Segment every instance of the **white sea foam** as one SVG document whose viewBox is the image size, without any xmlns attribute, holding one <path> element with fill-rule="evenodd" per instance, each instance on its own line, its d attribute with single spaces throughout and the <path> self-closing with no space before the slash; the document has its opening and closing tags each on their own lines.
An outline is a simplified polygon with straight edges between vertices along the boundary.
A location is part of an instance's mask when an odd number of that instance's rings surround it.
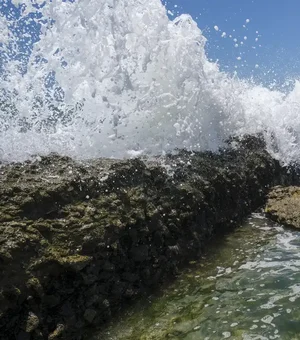
<svg viewBox="0 0 300 340">
<path fill-rule="evenodd" d="M 220 71 L 217 64 L 209 61 L 205 51 L 206 38 L 189 15 L 182 15 L 170 21 L 165 8 L 159 0 L 78 0 L 73 3 L 56 0 L 44 2 L 13 0 L 16 5 L 25 5 L 21 19 L 31 25 L 33 20 L 41 25 L 40 41 L 35 43 L 24 74 L 24 62 L 17 58 L 4 63 L 0 88 L 4 97 L 9 95 L 14 106 L 0 109 L 0 158 L 6 160 L 23 160 L 34 154 L 54 151 L 81 158 L 101 156 L 122 157 L 143 153 L 158 154 L 180 147 L 201 150 L 207 149 L 216 150 L 228 136 L 237 134 L 263 132 L 270 151 L 284 162 L 297 161 L 300 157 L 299 139 L 300 135 L 300 83 L 296 81 L 290 93 L 275 91 Z M 3 53 L 17 45 L 12 43 L 20 38 L 4 29 L 7 22 L 1 18 L 0 48 Z M 32 19 L 28 13 L 39 11 L 42 15 Z M 38 10 L 35 4 L 43 6 Z"/>
</svg>

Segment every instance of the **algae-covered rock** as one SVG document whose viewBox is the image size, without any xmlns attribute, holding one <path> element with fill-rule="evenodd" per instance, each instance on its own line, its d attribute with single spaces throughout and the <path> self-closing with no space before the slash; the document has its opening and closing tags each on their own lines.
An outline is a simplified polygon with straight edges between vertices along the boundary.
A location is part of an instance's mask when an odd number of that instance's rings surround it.
<svg viewBox="0 0 300 340">
<path fill-rule="evenodd" d="M 232 141 L 232 146 L 218 154 L 180 151 L 175 154 L 149 161 L 138 159 L 121 161 L 117 160 L 101 159 L 81 162 L 54 154 L 25 162 L 2 165 L 0 172 L 0 339 L 81 339 L 85 327 L 98 326 L 110 319 L 112 314 L 128 301 L 176 274 L 179 266 L 188 260 L 195 259 L 212 236 L 236 225 L 249 213 L 264 203 L 265 195 L 269 187 L 282 182 L 286 177 L 279 165 L 264 149 L 264 145 L 258 138 L 248 137 L 239 142 Z"/>
<path fill-rule="evenodd" d="M 272 189 L 269 194 L 265 210 L 269 217 L 279 223 L 287 226 L 295 228 L 300 229 L 300 187 L 296 186 L 283 187 L 279 186 Z"/>
<path fill-rule="evenodd" d="M 32 333 L 37 327 L 38 329 L 39 323 L 39 319 L 34 313 L 30 312 L 26 321 L 25 328 L 25 332 L 28 333 Z"/>
</svg>

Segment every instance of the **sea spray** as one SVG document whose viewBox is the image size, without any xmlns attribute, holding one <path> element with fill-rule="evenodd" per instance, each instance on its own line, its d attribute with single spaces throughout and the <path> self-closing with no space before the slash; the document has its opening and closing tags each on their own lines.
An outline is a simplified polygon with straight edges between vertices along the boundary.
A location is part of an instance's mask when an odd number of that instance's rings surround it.
<svg viewBox="0 0 300 340">
<path fill-rule="evenodd" d="M 1 65 L 0 156 L 3 161 L 23 160 L 34 154 L 45 154 L 53 151 L 73 156 L 77 158 L 106 157 L 125 157 L 141 154 L 160 154 L 179 148 L 198 150 L 217 150 L 228 136 L 260 132 L 264 134 L 270 152 L 285 163 L 298 161 L 300 157 L 298 142 L 300 135 L 300 85 L 297 80 L 290 93 L 275 91 L 220 71 L 218 65 L 208 60 L 205 50 L 206 38 L 189 15 L 182 15 L 172 20 L 168 18 L 166 9 L 159 0 L 80 0 L 69 2 L 54 0 L 50 2 L 13 0 L 13 4 L 18 8 L 17 25 L 20 21 L 20 30 L 11 28 L 13 20 L 2 9 L 0 49 L 3 61 Z"/>
</svg>

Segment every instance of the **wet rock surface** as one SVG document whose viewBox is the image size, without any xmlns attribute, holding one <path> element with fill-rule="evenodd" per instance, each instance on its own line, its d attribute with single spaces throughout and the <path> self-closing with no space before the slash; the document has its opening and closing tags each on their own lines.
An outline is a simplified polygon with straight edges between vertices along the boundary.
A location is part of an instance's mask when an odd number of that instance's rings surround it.
<svg viewBox="0 0 300 340">
<path fill-rule="evenodd" d="M 265 210 L 269 217 L 275 221 L 281 224 L 291 227 L 295 228 L 300 229 L 300 186 L 291 186 L 285 187 L 279 186 L 272 189 L 268 195 L 268 199 Z"/>
<path fill-rule="evenodd" d="M 229 147 L 218 154 L 180 151 L 176 154 L 149 162 L 138 159 L 123 161 L 104 159 L 80 162 L 56 154 L 19 164 L 1 165 L 0 174 L 0 339 L 81 339 L 85 327 L 99 326 L 107 321 L 111 316 L 128 302 L 176 274 L 179 266 L 189 259 L 196 258 L 213 235 L 222 233 L 238 224 L 249 213 L 263 204 L 269 187 L 286 182 L 286 175 L 277 162 L 265 151 L 263 141 L 250 136 L 233 147 Z"/>
</svg>

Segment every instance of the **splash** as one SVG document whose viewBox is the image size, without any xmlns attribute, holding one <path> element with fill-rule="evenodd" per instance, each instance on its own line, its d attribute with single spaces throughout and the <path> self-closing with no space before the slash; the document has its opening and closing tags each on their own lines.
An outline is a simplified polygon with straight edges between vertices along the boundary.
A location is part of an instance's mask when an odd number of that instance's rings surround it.
<svg viewBox="0 0 300 340">
<path fill-rule="evenodd" d="M 13 0 L 19 15 L 17 19 L 3 14 L 0 18 L 0 53 L 2 57 L 0 95 L 0 158 L 7 161 L 23 160 L 34 154 L 45 154 L 53 151 L 81 158 L 99 157 L 124 157 L 141 154 L 162 154 L 178 147 L 197 150 L 217 150 L 230 135 L 262 132 L 273 155 L 285 162 L 294 162 L 300 160 L 300 152 L 298 146 L 300 134 L 300 83 L 295 80 L 295 85 L 289 94 L 271 90 L 220 71 L 217 64 L 209 61 L 205 52 L 206 38 L 189 15 L 182 15 L 172 20 L 168 18 L 166 9 L 159 0 L 123 0 L 31 1 Z"/>
</svg>

